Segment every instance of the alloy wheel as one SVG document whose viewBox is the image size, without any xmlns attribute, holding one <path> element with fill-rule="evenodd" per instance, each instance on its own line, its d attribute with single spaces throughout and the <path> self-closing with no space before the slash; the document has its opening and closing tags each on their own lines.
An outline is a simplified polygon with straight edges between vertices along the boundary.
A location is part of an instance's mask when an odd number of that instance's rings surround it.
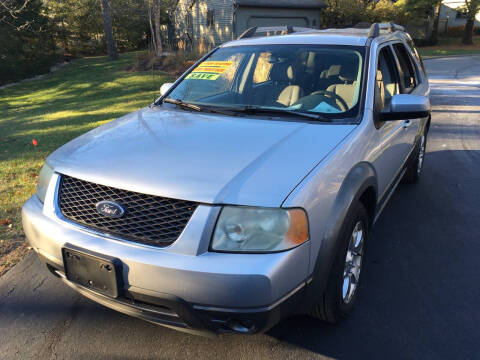
<svg viewBox="0 0 480 360">
<path fill-rule="evenodd" d="M 342 297 L 345 304 L 350 303 L 357 289 L 359 281 L 363 257 L 365 241 L 365 228 L 362 221 L 358 221 L 355 226 L 352 232 L 348 246 L 344 265 L 342 289 Z"/>
</svg>

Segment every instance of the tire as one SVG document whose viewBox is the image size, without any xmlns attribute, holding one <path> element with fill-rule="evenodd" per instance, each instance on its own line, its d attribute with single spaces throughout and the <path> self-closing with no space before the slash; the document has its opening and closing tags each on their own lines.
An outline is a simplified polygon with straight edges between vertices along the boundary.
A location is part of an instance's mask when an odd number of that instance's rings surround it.
<svg viewBox="0 0 480 360">
<path fill-rule="evenodd" d="M 316 318 L 333 324 L 337 323 L 340 319 L 347 317 L 353 309 L 354 304 L 358 294 L 362 268 L 363 268 L 366 248 L 369 230 L 369 218 L 367 210 L 361 203 L 355 204 L 346 221 L 339 239 L 339 247 L 337 251 L 326 288 L 319 300 L 314 306 L 311 315 Z M 358 237 L 354 239 L 355 232 L 358 236 L 359 229 L 361 229 L 361 246 L 356 247 L 354 243 L 359 240 Z M 354 265 L 347 271 L 349 261 L 351 261 L 350 265 Z"/>
<path fill-rule="evenodd" d="M 402 180 L 403 183 L 410 184 L 416 183 L 420 178 L 424 162 L 427 139 L 427 135 L 428 134 L 424 133 L 421 138 L 417 148 L 414 152 L 414 157 L 407 168 L 407 170 Z"/>
</svg>

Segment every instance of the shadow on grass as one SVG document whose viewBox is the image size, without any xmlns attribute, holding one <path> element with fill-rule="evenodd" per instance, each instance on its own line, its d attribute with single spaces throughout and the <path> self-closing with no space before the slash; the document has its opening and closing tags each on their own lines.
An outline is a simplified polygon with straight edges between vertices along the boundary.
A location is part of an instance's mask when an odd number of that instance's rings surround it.
<svg viewBox="0 0 480 360">
<path fill-rule="evenodd" d="M 55 73 L 43 79 L 25 82 L 0 91 L 0 112 L 2 116 L 0 123 L 0 161 L 9 161 L 36 150 L 50 152 L 67 141 L 96 126 L 147 105 L 154 100 L 162 83 L 172 80 L 167 75 L 157 75 L 152 79 L 151 73 L 130 73 L 123 70 L 132 60 L 134 54 L 125 54 L 116 62 L 110 62 L 104 57 L 91 58 L 78 60 Z M 32 137 L 39 141 L 39 148 L 35 150 L 31 144 Z"/>
</svg>

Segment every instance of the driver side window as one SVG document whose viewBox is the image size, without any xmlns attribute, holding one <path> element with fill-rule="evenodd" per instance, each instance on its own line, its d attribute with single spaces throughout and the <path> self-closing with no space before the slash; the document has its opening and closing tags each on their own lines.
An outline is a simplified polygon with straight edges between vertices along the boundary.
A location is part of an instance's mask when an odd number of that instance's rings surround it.
<svg viewBox="0 0 480 360">
<path fill-rule="evenodd" d="M 389 105 L 392 96 L 399 93 L 400 86 L 392 52 L 390 46 L 385 46 L 379 53 L 375 85 L 375 110 L 380 111 Z"/>
</svg>

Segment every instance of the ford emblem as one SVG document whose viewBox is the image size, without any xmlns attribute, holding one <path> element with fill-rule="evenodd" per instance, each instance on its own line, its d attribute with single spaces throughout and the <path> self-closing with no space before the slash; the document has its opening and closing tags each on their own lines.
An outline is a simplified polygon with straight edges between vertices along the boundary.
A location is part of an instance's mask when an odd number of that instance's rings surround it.
<svg viewBox="0 0 480 360">
<path fill-rule="evenodd" d="M 101 201 L 96 204 L 96 208 L 98 213 L 107 217 L 115 218 L 119 218 L 123 216 L 125 212 L 124 208 L 119 204 L 111 201 Z"/>
</svg>

